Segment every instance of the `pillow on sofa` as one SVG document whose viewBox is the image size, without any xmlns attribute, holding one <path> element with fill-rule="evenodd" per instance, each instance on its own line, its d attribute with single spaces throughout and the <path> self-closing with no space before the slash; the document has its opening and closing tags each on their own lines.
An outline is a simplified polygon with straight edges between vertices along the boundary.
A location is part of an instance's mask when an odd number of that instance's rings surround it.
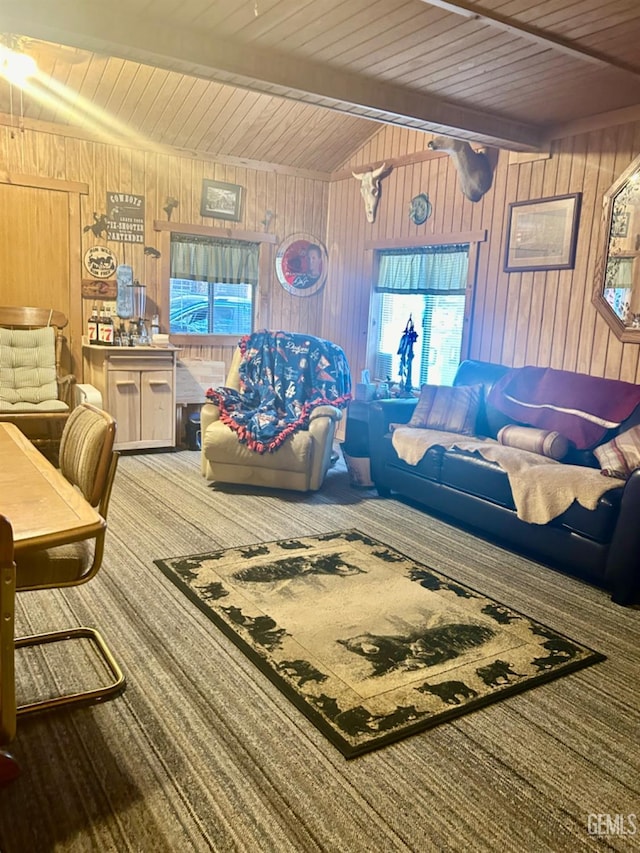
<svg viewBox="0 0 640 853">
<path fill-rule="evenodd" d="M 438 386 L 424 384 L 421 389 L 419 400 L 412 416 L 407 426 L 413 427 L 447 431 L 467 435 L 473 435 L 475 431 L 476 418 L 480 404 L 482 386 L 478 385 L 470 386 Z"/>
<path fill-rule="evenodd" d="M 567 454 L 569 447 L 568 439 L 556 431 L 549 431 L 531 427 L 510 424 L 501 428 L 497 435 L 497 441 L 503 445 L 528 451 L 557 460 L 563 459 Z"/>
<path fill-rule="evenodd" d="M 610 441 L 595 448 L 593 452 L 600 464 L 602 475 L 627 479 L 635 467 L 640 466 L 640 426 L 636 426 L 616 436 Z"/>
</svg>

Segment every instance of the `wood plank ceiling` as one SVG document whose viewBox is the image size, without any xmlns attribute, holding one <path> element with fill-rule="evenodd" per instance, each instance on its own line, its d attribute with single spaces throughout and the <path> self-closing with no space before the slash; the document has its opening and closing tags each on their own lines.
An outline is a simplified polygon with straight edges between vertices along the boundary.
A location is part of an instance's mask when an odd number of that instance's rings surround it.
<svg viewBox="0 0 640 853">
<path fill-rule="evenodd" d="M 0 25 L 5 33 L 24 37 L 19 45 L 38 60 L 40 74 L 19 101 L 15 86 L 0 83 L 0 112 L 32 121 L 75 125 L 112 141 L 171 147 L 205 156 L 264 162 L 308 172 L 327 174 L 339 169 L 384 122 L 515 150 L 542 148 L 567 123 L 591 120 L 612 111 L 640 111 L 640 2 L 636 0 L 301 0 L 112 0 L 104 5 L 84 0 L 0 0 Z"/>
</svg>

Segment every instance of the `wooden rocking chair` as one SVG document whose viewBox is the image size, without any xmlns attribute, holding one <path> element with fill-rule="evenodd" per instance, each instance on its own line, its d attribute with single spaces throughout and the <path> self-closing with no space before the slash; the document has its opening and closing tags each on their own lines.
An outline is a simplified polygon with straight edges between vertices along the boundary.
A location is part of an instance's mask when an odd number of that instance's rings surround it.
<svg viewBox="0 0 640 853">
<path fill-rule="evenodd" d="M 66 340 L 63 331 L 67 324 L 67 317 L 59 311 L 32 307 L 0 307 L 0 421 L 14 423 L 55 465 L 61 436 L 67 418 L 75 403 L 75 377 L 70 374 L 63 375 L 62 364 L 63 346 Z"/>
</svg>

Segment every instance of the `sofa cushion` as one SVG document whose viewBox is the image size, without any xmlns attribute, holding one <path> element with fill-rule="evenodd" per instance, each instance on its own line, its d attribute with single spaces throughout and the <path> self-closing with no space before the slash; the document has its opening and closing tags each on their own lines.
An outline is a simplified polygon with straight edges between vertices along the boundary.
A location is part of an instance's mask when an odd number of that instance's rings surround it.
<svg viewBox="0 0 640 853">
<path fill-rule="evenodd" d="M 427 451 L 421 458 L 417 464 L 413 465 L 399 458 L 392 444 L 391 435 L 385 437 L 382 457 L 384 464 L 390 467 L 401 469 L 423 478 L 437 482 L 440 480 L 443 455 L 445 451 L 443 447 L 437 445 L 430 448 Z"/>
<path fill-rule="evenodd" d="M 36 406 L 46 401 L 56 400 L 58 396 L 55 355 L 55 332 L 52 326 L 38 329 L 10 329 L 0 328 L 0 403 L 6 404 L 10 407 L 16 404 L 32 404 Z"/>
<path fill-rule="evenodd" d="M 610 441 L 595 448 L 593 452 L 600 464 L 602 472 L 605 476 L 616 477 L 627 480 L 633 470 L 640 465 L 640 426 L 636 426 L 616 436 Z"/>
<path fill-rule="evenodd" d="M 510 369 L 505 366 L 492 363 L 473 360 L 464 360 L 459 366 L 453 381 L 453 386 L 468 385 L 481 385 L 483 402 L 480 406 L 476 423 L 476 434 L 480 436 L 487 436 L 495 439 L 500 428 L 514 421 L 490 404 L 489 399 L 491 388 Z"/>
<path fill-rule="evenodd" d="M 462 451 L 452 449 L 444 452 L 442 459 L 441 480 L 443 485 L 488 501 L 515 512 L 515 506 L 507 473 L 496 463 Z M 560 526 L 589 539 L 600 542 L 609 542 L 618 516 L 621 490 L 614 489 L 601 497 L 595 510 L 587 510 L 576 501 L 563 513 L 550 522 L 553 526 Z"/>
<path fill-rule="evenodd" d="M 469 435 L 474 434 L 477 416 L 481 399 L 481 386 L 438 386 L 426 384 L 422 386 L 419 399 L 408 426 L 416 428 L 425 428 Z"/>
<path fill-rule="evenodd" d="M 568 439 L 556 431 L 545 430 L 513 424 L 509 424 L 500 429 L 497 436 L 498 442 L 506 446 L 525 450 L 560 461 L 566 456 L 569 446 Z"/>
<path fill-rule="evenodd" d="M 444 451 L 442 459 L 442 466 L 440 480 L 442 484 L 487 500 L 491 502 L 515 511 L 515 507 L 507 474 L 497 463 L 486 460 L 478 455 L 454 449 Z"/>
</svg>

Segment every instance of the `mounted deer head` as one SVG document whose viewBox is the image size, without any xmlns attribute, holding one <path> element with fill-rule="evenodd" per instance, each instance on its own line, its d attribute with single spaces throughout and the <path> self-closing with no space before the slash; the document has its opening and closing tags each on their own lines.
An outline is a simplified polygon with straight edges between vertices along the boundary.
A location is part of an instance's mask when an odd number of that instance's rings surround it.
<svg viewBox="0 0 640 853">
<path fill-rule="evenodd" d="M 376 211 L 380 194 L 380 177 L 385 169 L 386 163 L 384 163 L 376 169 L 361 173 L 352 172 L 353 177 L 357 180 L 361 182 L 361 193 L 364 199 L 366 216 L 368 222 L 372 224 L 375 220 Z"/>
<path fill-rule="evenodd" d="M 485 153 L 473 150 L 468 142 L 442 136 L 436 136 L 428 144 L 429 149 L 446 151 L 453 159 L 458 175 L 460 188 L 465 196 L 472 202 L 478 202 L 492 185 L 493 170 L 489 159 Z"/>
</svg>

